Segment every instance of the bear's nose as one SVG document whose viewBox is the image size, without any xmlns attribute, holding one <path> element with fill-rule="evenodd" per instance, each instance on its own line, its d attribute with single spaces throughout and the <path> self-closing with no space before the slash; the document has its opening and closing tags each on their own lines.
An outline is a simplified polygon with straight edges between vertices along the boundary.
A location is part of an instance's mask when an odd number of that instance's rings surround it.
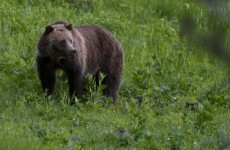
<svg viewBox="0 0 230 150">
<path fill-rule="evenodd" d="M 71 52 L 72 54 L 73 52 L 73 54 L 77 52 L 76 49 L 72 49 Z"/>
</svg>

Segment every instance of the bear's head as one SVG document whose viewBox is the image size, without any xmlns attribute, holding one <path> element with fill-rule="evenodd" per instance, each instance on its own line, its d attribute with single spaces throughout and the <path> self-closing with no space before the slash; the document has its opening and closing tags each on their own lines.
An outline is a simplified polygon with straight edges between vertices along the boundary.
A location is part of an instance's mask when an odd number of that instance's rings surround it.
<svg viewBox="0 0 230 150">
<path fill-rule="evenodd" d="M 45 27 L 45 31 L 44 33 L 46 45 L 45 51 L 44 51 L 43 55 L 50 58 L 52 62 L 54 62 L 60 64 L 64 63 L 67 60 L 71 57 L 74 56 L 77 51 L 76 47 L 77 47 L 75 42 L 74 41 L 73 32 L 73 28 L 72 24 L 52 24 L 54 25 L 49 25 Z"/>
</svg>

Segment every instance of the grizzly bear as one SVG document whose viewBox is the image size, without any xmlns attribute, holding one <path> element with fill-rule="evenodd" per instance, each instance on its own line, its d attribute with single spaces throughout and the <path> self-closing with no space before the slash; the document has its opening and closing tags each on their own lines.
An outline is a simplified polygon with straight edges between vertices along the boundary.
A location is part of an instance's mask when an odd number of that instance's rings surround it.
<svg viewBox="0 0 230 150">
<path fill-rule="evenodd" d="M 37 49 L 37 56 L 36 58 L 38 75 L 41 82 L 42 88 L 46 91 L 48 95 L 52 94 L 55 84 L 56 78 L 55 71 L 59 69 L 63 70 L 66 74 L 68 79 L 69 93 L 70 97 L 76 96 L 78 98 L 82 100 L 84 91 L 84 76 L 89 73 L 94 76 L 97 84 L 98 76 L 99 72 L 100 72 L 106 75 L 102 83 L 106 85 L 106 87 L 103 91 L 103 95 L 109 96 L 115 101 L 117 96 L 120 85 L 123 65 L 123 52 L 120 44 L 116 38 L 109 32 L 104 28 L 97 26 L 74 26 L 70 23 L 62 21 L 57 21 L 52 24 L 45 27 L 45 31 L 41 36 L 38 42 Z"/>
</svg>

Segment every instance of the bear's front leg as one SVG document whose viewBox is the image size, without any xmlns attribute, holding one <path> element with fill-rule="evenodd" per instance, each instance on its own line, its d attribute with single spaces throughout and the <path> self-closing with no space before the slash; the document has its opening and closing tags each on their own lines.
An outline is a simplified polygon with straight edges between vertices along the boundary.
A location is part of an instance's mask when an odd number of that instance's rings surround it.
<svg viewBox="0 0 230 150">
<path fill-rule="evenodd" d="M 48 63 L 48 60 L 41 58 L 38 57 L 37 60 L 37 69 L 39 78 L 41 82 L 42 87 L 44 91 L 47 91 L 47 95 L 51 95 L 54 89 L 55 84 L 56 80 L 55 73 L 55 69 L 52 65 Z"/>
<path fill-rule="evenodd" d="M 67 72 L 68 79 L 69 89 L 69 95 L 71 98 L 71 104 L 75 103 L 74 102 L 74 96 L 75 96 L 80 99 L 82 99 L 83 95 L 83 75 L 79 74 L 79 72 L 72 71 L 68 71 L 70 72 Z"/>
</svg>

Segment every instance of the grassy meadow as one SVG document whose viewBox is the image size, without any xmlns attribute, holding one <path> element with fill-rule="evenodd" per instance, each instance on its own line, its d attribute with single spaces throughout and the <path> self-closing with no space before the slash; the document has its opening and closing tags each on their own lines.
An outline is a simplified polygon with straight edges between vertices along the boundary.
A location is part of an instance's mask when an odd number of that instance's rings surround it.
<svg viewBox="0 0 230 150">
<path fill-rule="evenodd" d="M 230 91 L 229 64 L 206 51 L 202 46 L 198 46 L 184 37 L 180 27 L 180 18 L 182 14 L 188 13 L 193 17 L 197 32 L 211 33 L 213 25 L 210 20 L 210 16 L 204 7 L 193 3 L 189 0 L 165 0 L 161 1 L 153 0 L 59 0 L 2 0 L 0 4 L 0 127 L 0 149 L 8 150 L 43 149 L 155 149 L 171 149 L 175 150 L 184 149 L 230 149 Z M 80 103 L 72 106 L 68 106 L 68 90 L 66 77 L 60 70 L 57 74 L 58 80 L 54 95 L 45 98 L 37 75 L 35 58 L 37 42 L 46 25 L 56 20 L 63 20 L 78 25 L 95 24 L 105 27 L 117 37 L 121 43 L 125 54 L 125 61 L 120 92 L 116 103 L 114 104 L 100 94 L 100 90 L 96 91 L 93 85 L 93 80 L 88 76 L 87 87 L 88 91 L 85 96 L 88 100 L 86 104 Z M 230 37 L 228 25 L 221 20 L 216 19 L 215 24 L 220 23 L 224 28 L 226 36 L 223 42 L 228 45 Z"/>
</svg>

